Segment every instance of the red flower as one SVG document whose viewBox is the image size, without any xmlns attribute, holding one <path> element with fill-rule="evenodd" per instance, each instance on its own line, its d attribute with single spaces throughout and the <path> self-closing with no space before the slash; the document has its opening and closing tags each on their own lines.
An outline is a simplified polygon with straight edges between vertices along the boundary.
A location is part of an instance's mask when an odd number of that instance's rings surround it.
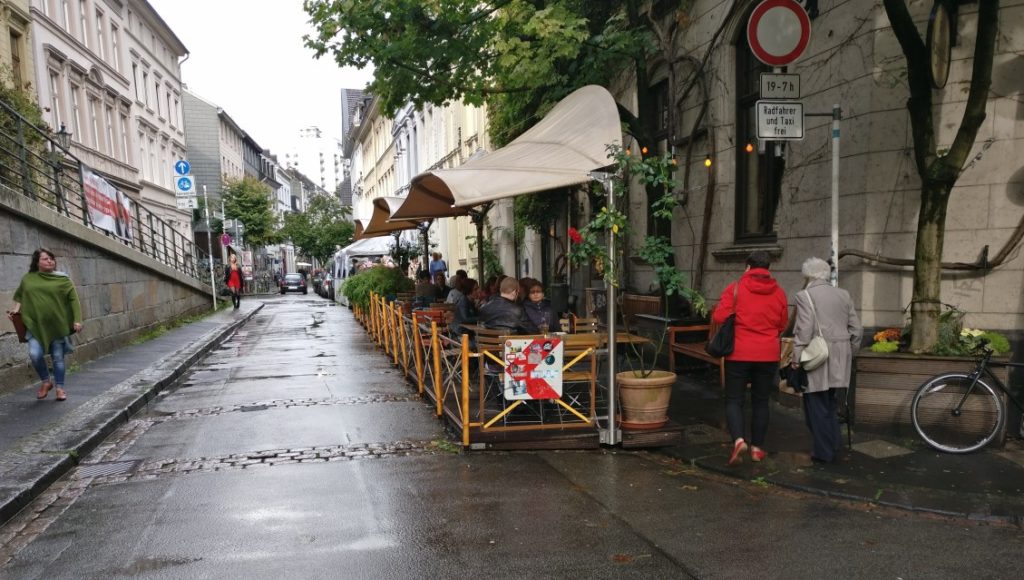
<svg viewBox="0 0 1024 580">
<path fill-rule="evenodd" d="M 578 244 L 582 243 L 583 239 L 577 229 L 573 227 L 568 227 L 568 235 L 572 242 Z"/>
</svg>

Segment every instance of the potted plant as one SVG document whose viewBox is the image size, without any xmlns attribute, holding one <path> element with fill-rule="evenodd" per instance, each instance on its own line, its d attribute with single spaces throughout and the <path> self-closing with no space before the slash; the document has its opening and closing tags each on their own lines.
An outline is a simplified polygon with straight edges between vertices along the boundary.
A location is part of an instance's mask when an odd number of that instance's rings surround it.
<svg viewBox="0 0 1024 580">
<path fill-rule="evenodd" d="M 610 145 L 608 149 L 615 168 L 611 182 L 613 196 L 603 192 L 605 203 L 589 223 L 579 229 L 569 228 L 570 245 L 569 258 L 574 264 L 593 263 L 613 292 L 621 287 L 622 261 L 618 255 L 610 257 L 608 240 L 626 237 L 630 232 L 628 218 L 620 206 L 627 191 L 627 184 L 635 183 L 644 187 L 650 196 L 656 196 L 652 205 L 654 218 L 670 220 L 679 203 L 675 195 L 677 182 L 672 178 L 678 162 L 669 154 L 649 155 L 646 147 L 642 148 L 639 155 L 615 145 Z M 668 325 L 668 300 L 676 296 L 689 301 L 692 311 L 704 317 L 708 312 L 704 297 L 690 286 L 687 274 L 676 268 L 670 237 L 662 235 L 646 235 L 643 240 L 637 255 L 653 269 L 661 293 L 664 322 L 654 348 L 645 351 L 641 345 L 630 343 L 634 356 L 628 359 L 631 369 L 616 374 L 624 428 L 645 429 L 657 428 L 667 423 L 667 412 L 672 388 L 676 379 L 675 373 L 656 369 L 655 365 L 665 343 Z M 621 253 L 621 245 L 611 244 L 617 254 Z"/>
<path fill-rule="evenodd" d="M 973 368 L 975 354 L 983 339 L 1000 360 L 1006 360 L 1011 346 L 1005 335 L 997 332 L 962 327 L 962 320 L 966 313 L 954 307 L 948 306 L 940 315 L 936 344 L 926 352 L 913 352 L 911 345 L 912 328 L 910 322 L 904 328 L 887 328 L 874 333 L 872 344 L 858 352 L 856 360 L 855 412 L 858 424 L 867 428 L 899 433 L 912 434 L 910 411 L 911 401 L 917 389 L 925 380 L 941 372 L 960 370 L 967 372 Z M 991 367 L 990 370 L 1006 383 L 1009 370 L 1005 367 Z"/>
<path fill-rule="evenodd" d="M 342 286 L 341 291 L 348 300 L 350 304 L 365 309 L 369 306 L 371 290 L 392 300 L 400 292 L 408 292 L 414 290 L 414 283 L 399 268 L 391 268 L 381 265 L 377 265 L 355 275 L 348 277 Z"/>
</svg>

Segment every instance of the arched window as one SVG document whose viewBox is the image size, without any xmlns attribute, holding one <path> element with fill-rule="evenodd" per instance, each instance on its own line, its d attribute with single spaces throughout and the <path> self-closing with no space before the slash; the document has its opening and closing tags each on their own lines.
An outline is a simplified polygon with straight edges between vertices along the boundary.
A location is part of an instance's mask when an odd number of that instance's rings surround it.
<svg viewBox="0 0 1024 580">
<path fill-rule="evenodd" d="M 782 142 L 758 143 L 755 103 L 759 98 L 760 81 L 758 76 L 763 72 L 771 72 L 771 68 L 756 59 L 749 48 L 745 34 L 741 34 L 736 49 L 736 167 L 735 238 L 738 243 L 770 242 L 776 240 L 775 215 L 780 197 L 782 175 L 785 167 Z"/>
</svg>

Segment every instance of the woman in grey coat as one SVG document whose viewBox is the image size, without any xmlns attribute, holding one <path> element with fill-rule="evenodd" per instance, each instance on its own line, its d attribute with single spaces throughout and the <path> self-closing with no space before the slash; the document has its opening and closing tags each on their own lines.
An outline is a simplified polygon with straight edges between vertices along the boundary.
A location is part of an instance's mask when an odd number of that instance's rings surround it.
<svg viewBox="0 0 1024 580">
<path fill-rule="evenodd" d="M 820 331 L 828 345 L 828 359 L 824 364 L 808 372 L 808 385 L 802 397 L 806 422 L 812 434 L 813 443 L 811 459 L 822 462 L 832 462 L 841 446 L 841 437 L 836 411 L 835 389 L 849 387 L 853 356 L 860 345 L 863 330 L 848 291 L 829 285 L 830 267 L 824 260 L 812 257 L 801 265 L 806 287 L 796 294 L 796 320 L 794 330 L 794 347 L 790 365 L 797 369 L 803 350 Z"/>
</svg>

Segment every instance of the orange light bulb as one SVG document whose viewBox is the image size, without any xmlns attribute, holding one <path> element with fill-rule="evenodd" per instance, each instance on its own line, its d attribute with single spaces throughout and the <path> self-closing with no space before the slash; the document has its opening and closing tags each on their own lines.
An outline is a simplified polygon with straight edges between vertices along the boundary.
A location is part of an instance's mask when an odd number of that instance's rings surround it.
<svg viewBox="0 0 1024 580">
<path fill-rule="evenodd" d="M 753 152 L 754 148 L 752 144 L 750 143 L 748 143 L 747 145 L 746 143 L 745 150 L 748 154 L 749 153 Z"/>
</svg>

